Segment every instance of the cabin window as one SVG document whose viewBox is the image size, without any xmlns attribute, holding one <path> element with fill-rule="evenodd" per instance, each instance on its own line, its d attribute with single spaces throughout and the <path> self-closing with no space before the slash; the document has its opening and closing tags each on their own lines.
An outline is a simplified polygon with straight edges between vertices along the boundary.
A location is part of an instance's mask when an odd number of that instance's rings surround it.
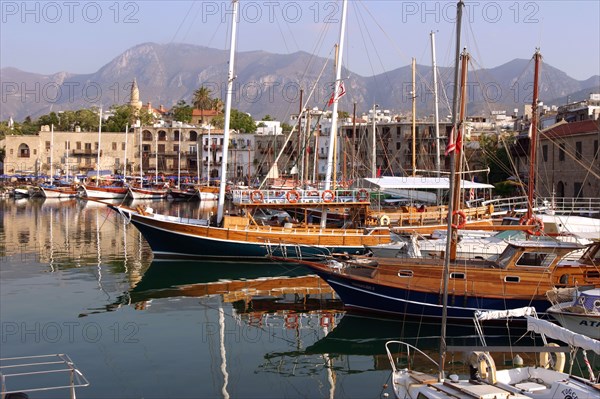
<svg viewBox="0 0 600 399">
<path fill-rule="evenodd" d="M 600 272 L 598 271 L 586 271 L 585 274 L 585 281 L 596 280 L 600 279 Z"/>
<path fill-rule="evenodd" d="M 556 257 L 556 254 L 552 253 L 540 252 L 524 252 L 519 258 L 516 263 L 517 266 L 526 266 L 547 267 L 551 264 Z"/>
<path fill-rule="evenodd" d="M 450 276 L 448 276 L 452 279 L 465 279 L 465 274 L 463 273 L 450 273 Z"/>
<path fill-rule="evenodd" d="M 509 283 L 519 283 L 520 281 L 520 277 L 518 276 L 507 276 L 504 278 L 504 282 Z"/>
<path fill-rule="evenodd" d="M 517 250 L 516 247 L 510 246 L 510 245 L 505 248 L 505 249 L 499 256 L 496 261 L 498 263 L 499 267 L 503 269 L 507 268 L 508 264 L 508 263 L 512 258 Z"/>
<path fill-rule="evenodd" d="M 413 277 L 413 271 L 411 270 L 402 270 L 398 271 L 398 277 L 404 278 L 409 277 Z"/>
</svg>

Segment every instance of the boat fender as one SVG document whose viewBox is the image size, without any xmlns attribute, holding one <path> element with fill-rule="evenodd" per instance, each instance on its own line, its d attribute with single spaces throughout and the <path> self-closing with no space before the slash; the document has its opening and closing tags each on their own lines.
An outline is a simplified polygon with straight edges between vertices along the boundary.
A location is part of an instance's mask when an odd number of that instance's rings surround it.
<svg viewBox="0 0 600 399">
<path fill-rule="evenodd" d="M 331 202 L 335 199 L 335 195 L 333 191 L 329 190 L 325 190 L 322 194 L 322 200 L 327 203 Z"/>
<path fill-rule="evenodd" d="M 254 190 L 250 195 L 250 200 L 254 203 L 262 203 L 264 199 L 264 196 L 262 192 L 258 190 Z"/>
<path fill-rule="evenodd" d="M 491 384 L 495 384 L 497 382 L 496 375 L 496 368 L 495 363 L 490 354 L 486 352 L 474 351 L 468 357 L 469 361 L 470 375 L 471 380 L 484 380 Z"/>
<path fill-rule="evenodd" d="M 539 357 L 540 366 L 547 369 L 552 367 L 552 369 L 559 372 L 563 372 L 565 364 L 566 358 L 564 353 L 560 352 L 540 352 Z M 549 343 L 545 346 L 550 347 L 559 347 L 559 345 L 555 343 Z"/>
<path fill-rule="evenodd" d="M 291 203 L 297 203 L 300 197 L 299 193 L 295 190 L 291 190 L 287 192 L 285 198 L 286 196 L 287 201 Z"/>
<path fill-rule="evenodd" d="M 382 215 L 379 220 L 380 225 L 383 226 L 389 226 L 390 224 L 390 217 L 386 215 Z"/>
<path fill-rule="evenodd" d="M 467 221 L 466 214 L 461 210 L 454 210 L 452 214 L 453 216 L 458 215 L 458 219 L 456 224 L 453 223 L 452 226 L 455 229 L 461 229 L 465 227 Z"/>
</svg>

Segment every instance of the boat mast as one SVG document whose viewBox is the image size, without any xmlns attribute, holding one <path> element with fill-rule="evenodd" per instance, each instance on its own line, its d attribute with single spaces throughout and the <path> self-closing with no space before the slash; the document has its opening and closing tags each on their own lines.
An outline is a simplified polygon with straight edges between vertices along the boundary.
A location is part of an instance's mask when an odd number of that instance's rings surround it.
<svg viewBox="0 0 600 399">
<path fill-rule="evenodd" d="M 451 239 L 447 239 L 446 248 L 446 254 L 444 258 L 443 279 L 443 303 L 440 348 L 439 355 L 439 372 L 438 379 L 444 381 L 444 366 L 447 346 L 446 341 L 447 308 L 448 300 L 449 271 L 450 259 L 449 255 L 451 244 Z M 452 128 L 456 133 L 457 129 L 458 97 L 459 64 L 461 41 L 460 43 L 461 28 L 462 8 L 464 4 L 462 0 L 457 3 L 456 45 L 453 99 Z M 448 203 L 447 228 L 447 237 L 451 238 L 454 233 L 452 226 L 453 200 L 451 197 Z M 456 151 L 452 151 L 450 155 L 451 178 L 449 179 L 450 191 L 450 196 L 453 196 L 453 184 L 452 176 L 456 173 L 455 169 L 454 160 Z"/>
<path fill-rule="evenodd" d="M 466 91 L 467 87 L 467 74 L 469 55 L 465 49 L 462 54 L 461 79 L 460 87 L 461 87 L 459 116 L 457 128 L 454 137 L 456 150 L 452 152 L 456 154 L 454 159 L 455 163 L 455 172 L 452 176 L 454 182 L 452 187 L 453 193 L 452 197 L 453 201 L 453 209 L 457 211 L 460 210 L 462 173 L 462 132 L 464 128 L 464 123 L 466 111 L 466 101 L 467 95 Z M 453 231 L 454 236 L 452 237 L 451 242 L 450 259 L 454 260 L 456 257 L 457 233 L 458 234 L 456 227 Z M 460 216 L 456 215 L 456 219 Z M 454 225 L 458 225 L 457 221 Z"/>
<path fill-rule="evenodd" d="M 142 131 L 141 127 L 140 125 L 139 132 L 139 144 L 140 166 L 139 170 L 140 172 L 140 189 L 143 185 L 143 150 Z"/>
<path fill-rule="evenodd" d="M 416 59 L 412 58 L 411 66 L 412 74 L 412 89 L 411 93 L 412 101 L 412 177 L 416 176 Z"/>
<path fill-rule="evenodd" d="M 440 172 L 441 168 L 440 161 L 440 146 L 439 123 L 439 106 L 438 95 L 437 72 L 436 58 L 435 41 L 435 32 L 431 31 L 430 35 L 431 37 L 432 59 L 433 86 L 434 100 L 434 115 L 435 137 L 435 141 L 436 155 L 435 162 L 437 174 L 437 177 L 440 177 Z M 439 198 L 439 192 L 438 195 Z"/>
<path fill-rule="evenodd" d="M 124 157 L 123 176 L 123 181 L 125 184 L 126 180 L 126 176 L 127 160 L 127 149 L 128 133 L 129 127 L 128 123 L 126 123 L 125 134 L 125 138 Z"/>
<path fill-rule="evenodd" d="M 51 144 L 52 142 L 50 149 L 50 183 L 52 186 L 53 182 L 53 159 L 54 139 L 54 124 L 51 124 Z"/>
<path fill-rule="evenodd" d="M 542 56 L 538 47 L 534 55 L 535 66 L 534 75 L 533 97 L 532 104 L 531 132 L 530 143 L 530 161 L 529 170 L 528 193 L 528 199 L 527 220 L 530 220 L 533 216 L 533 207 L 535 184 L 536 149 L 537 143 L 537 132 L 538 114 L 537 110 L 538 106 L 538 88 L 539 70 Z"/>
<path fill-rule="evenodd" d="M 238 0 L 232 0 L 233 11 L 232 9 L 230 55 L 229 59 L 228 76 L 226 99 L 226 104 L 224 120 L 223 148 L 222 153 L 221 175 L 218 202 L 217 217 L 217 224 L 220 224 L 223 218 L 224 204 L 227 179 L 228 148 L 229 144 L 231 109 L 231 105 L 233 88 L 234 72 L 235 48 L 237 29 L 237 24 Z"/>
<path fill-rule="evenodd" d="M 332 183 L 334 148 L 335 150 L 335 142 L 337 134 L 338 104 L 338 95 L 342 83 L 341 76 L 341 62 L 343 53 L 347 8 L 347 0 L 343 0 L 342 5 L 342 11 L 340 29 L 340 35 L 336 61 L 336 75 L 334 84 L 331 128 L 330 135 L 330 141 L 329 145 L 325 181 L 325 190 L 330 190 Z"/>
<path fill-rule="evenodd" d="M 102 117 L 102 107 L 100 107 L 99 110 L 99 120 L 98 139 L 98 143 L 97 164 L 97 173 L 96 186 L 99 187 L 100 185 L 100 178 L 99 180 L 100 174 L 100 163 L 101 143 L 101 137 Z"/>
<path fill-rule="evenodd" d="M 342 11 L 340 29 L 340 36 L 336 54 L 336 75 L 334 84 L 333 95 L 332 118 L 326 172 L 324 189 L 327 191 L 331 189 L 332 183 L 332 178 L 334 163 L 333 158 L 334 160 L 335 143 L 337 134 L 338 105 L 340 89 L 342 84 L 341 75 L 341 64 L 344 45 L 344 40 L 347 9 L 347 0 L 343 0 L 342 5 Z M 324 229 L 326 225 L 327 215 L 326 209 L 322 213 L 320 226 Z"/>
<path fill-rule="evenodd" d="M 376 157 L 376 110 L 378 107 L 377 103 L 373 105 L 372 122 L 372 126 L 371 149 L 371 178 L 377 178 Z"/>
</svg>

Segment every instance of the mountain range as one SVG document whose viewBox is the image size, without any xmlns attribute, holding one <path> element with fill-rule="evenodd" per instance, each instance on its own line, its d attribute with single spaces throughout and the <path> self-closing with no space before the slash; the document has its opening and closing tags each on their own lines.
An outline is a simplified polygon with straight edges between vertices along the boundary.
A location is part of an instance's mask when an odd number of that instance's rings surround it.
<svg viewBox="0 0 600 399">
<path fill-rule="evenodd" d="M 214 97 L 225 98 L 227 75 L 228 51 L 193 45 L 172 43 L 168 44 L 144 43 L 128 49 L 94 73 L 82 74 L 63 72 L 47 75 L 32 73 L 9 67 L 0 69 L 2 105 L 0 111 L 0 120 L 14 119 L 19 122 L 29 115 L 33 118 L 54 111 L 77 109 L 100 105 L 106 108 L 114 104 L 122 104 L 129 101 L 132 80 L 136 78 L 140 91 L 140 99 L 156 108 L 162 105 L 168 109 L 182 99 L 191 104 L 193 92 L 203 85 L 211 90 Z M 303 92 L 303 103 L 313 93 L 308 101 L 309 107 L 325 108 L 331 94 L 334 77 L 332 61 L 303 52 L 288 54 L 274 54 L 262 51 L 250 51 L 237 53 L 235 64 L 236 71 L 233 107 L 250 114 L 257 120 L 268 114 L 282 121 L 288 121 L 290 114 L 298 112 L 301 88 Z M 533 61 L 524 59 L 515 59 L 495 68 L 471 70 L 468 75 L 468 111 L 470 115 L 488 115 L 492 111 L 505 111 L 509 113 L 531 103 L 533 75 Z M 412 74 L 410 65 L 374 76 L 364 77 L 343 68 L 346 95 L 340 100 L 340 109 L 351 113 L 355 102 L 359 114 L 367 112 L 376 103 L 395 114 L 410 113 L 412 102 Z M 600 92 L 600 75 L 582 81 L 576 80 L 557 68 L 544 64 L 540 80 L 540 100 L 546 105 L 558 105 L 587 98 L 591 92 Z M 418 116 L 431 115 L 433 107 L 431 66 L 417 65 L 416 91 Z M 449 115 L 452 92 L 453 67 L 439 69 L 440 93 L 440 115 Z"/>
</svg>

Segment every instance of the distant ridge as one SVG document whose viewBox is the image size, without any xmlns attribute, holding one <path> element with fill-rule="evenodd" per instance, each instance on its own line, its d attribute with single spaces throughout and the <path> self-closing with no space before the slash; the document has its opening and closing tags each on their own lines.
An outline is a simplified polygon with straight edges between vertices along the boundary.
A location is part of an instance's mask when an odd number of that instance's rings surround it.
<svg viewBox="0 0 600 399">
<path fill-rule="evenodd" d="M 18 122 L 27 116 L 36 117 L 54 111 L 89 107 L 101 103 L 104 108 L 128 101 L 130 85 L 135 76 L 138 82 L 142 102 L 169 108 L 181 99 L 191 102 L 192 93 L 203 84 L 211 89 L 215 97 L 225 98 L 228 51 L 188 44 L 166 44 L 144 43 L 128 49 L 92 74 L 77 74 L 62 72 L 49 75 L 36 74 L 9 67 L 0 70 L 2 105 L 0 109 L 0 120 L 6 120 L 11 116 Z M 287 54 L 274 54 L 262 51 L 239 52 L 236 58 L 236 80 L 233 106 L 259 119 L 268 114 L 286 122 L 290 114 L 299 112 L 299 88 L 303 89 L 305 99 L 325 63 L 328 65 L 309 106 L 323 108 L 331 92 L 330 83 L 333 79 L 331 61 L 302 52 Z M 469 73 L 469 114 L 487 115 L 491 110 L 504 110 L 511 113 L 514 108 L 522 109 L 523 105 L 530 103 L 533 69 L 529 59 L 515 59 L 494 68 L 477 70 Z M 411 73 L 409 65 L 371 77 L 364 77 L 347 70 L 343 71 L 342 76 L 347 76 L 346 85 L 347 95 L 342 98 L 340 109 L 350 112 L 355 101 L 359 113 L 368 111 L 374 102 L 395 113 L 409 113 L 411 108 Z M 600 92 L 600 75 L 581 81 L 571 78 L 564 72 L 544 63 L 542 70 L 540 100 L 547 105 L 559 105 L 565 102 L 586 99 L 591 92 Z M 425 116 L 432 113 L 431 70 L 430 66 L 417 66 L 421 80 L 417 82 L 418 116 Z M 440 68 L 441 81 L 447 89 L 451 86 L 452 72 L 450 68 Z M 448 107 L 443 107 L 443 97 L 440 115 L 448 115 Z M 489 100 L 484 102 L 484 92 Z"/>
</svg>

